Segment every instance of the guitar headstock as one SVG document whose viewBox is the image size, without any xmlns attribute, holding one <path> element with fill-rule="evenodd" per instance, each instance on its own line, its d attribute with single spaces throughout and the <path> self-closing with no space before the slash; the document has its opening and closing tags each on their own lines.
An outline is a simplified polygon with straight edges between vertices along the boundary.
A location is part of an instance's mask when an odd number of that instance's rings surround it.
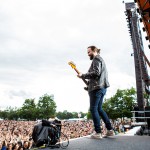
<svg viewBox="0 0 150 150">
<path fill-rule="evenodd" d="M 76 67 L 76 66 L 74 62 L 72 61 L 68 62 L 68 63 L 74 70 Z"/>
</svg>

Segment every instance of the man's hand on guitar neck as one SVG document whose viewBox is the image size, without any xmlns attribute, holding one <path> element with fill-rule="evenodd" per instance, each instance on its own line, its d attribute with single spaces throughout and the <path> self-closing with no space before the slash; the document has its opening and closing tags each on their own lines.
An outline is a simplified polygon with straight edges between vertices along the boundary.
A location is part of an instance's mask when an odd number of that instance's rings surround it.
<svg viewBox="0 0 150 150">
<path fill-rule="evenodd" d="M 80 72 L 77 76 L 77 77 L 82 78 L 82 73 Z"/>
</svg>

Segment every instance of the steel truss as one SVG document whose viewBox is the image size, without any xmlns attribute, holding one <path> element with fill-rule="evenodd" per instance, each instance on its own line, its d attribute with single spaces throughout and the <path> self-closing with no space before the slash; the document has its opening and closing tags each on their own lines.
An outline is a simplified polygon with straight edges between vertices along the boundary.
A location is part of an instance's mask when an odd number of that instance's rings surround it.
<svg viewBox="0 0 150 150">
<path fill-rule="evenodd" d="M 136 80 L 137 98 L 137 102 L 139 109 L 140 110 L 144 110 L 145 106 L 149 106 L 148 105 L 144 100 L 144 94 L 145 92 L 150 95 L 150 91 L 149 88 L 150 84 L 150 80 L 147 69 L 147 64 L 145 63 L 149 63 L 148 59 L 145 58 L 147 58 L 145 54 L 144 55 L 144 50 L 142 38 L 141 32 L 139 24 L 139 18 L 138 16 L 136 7 L 134 2 L 130 3 L 125 3 L 126 8 L 125 15 L 127 16 L 126 20 L 127 19 L 129 31 L 130 34 L 133 47 L 134 56 L 135 72 Z"/>
</svg>

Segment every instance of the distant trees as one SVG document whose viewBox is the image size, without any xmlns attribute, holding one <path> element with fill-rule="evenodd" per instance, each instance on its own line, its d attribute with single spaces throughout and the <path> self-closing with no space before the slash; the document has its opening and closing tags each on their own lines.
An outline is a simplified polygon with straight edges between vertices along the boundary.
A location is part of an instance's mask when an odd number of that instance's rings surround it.
<svg viewBox="0 0 150 150">
<path fill-rule="evenodd" d="M 52 97 L 46 94 L 44 96 L 40 97 L 37 105 L 37 110 L 36 117 L 40 119 L 44 118 L 47 119 L 51 117 L 51 118 L 55 117 L 56 113 L 56 104 Z"/>
<path fill-rule="evenodd" d="M 28 120 L 45 119 L 57 117 L 57 118 L 62 119 L 78 118 L 80 117 L 82 118 L 86 116 L 88 120 L 89 119 L 92 119 L 89 109 L 87 113 L 79 112 L 69 112 L 66 110 L 65 110 L 62 112 L 56 112 L 56 109 L 57 107 L 52 95 L 44 94 L 44 95 L 40 97 L 38 102 L 39 103 L 35 104 L 35 99 L 26 99 L 21 108 L 13 108 L 9 107 L 4 110 L 5 111 L 0 110 L 0 118 L 5 119 L 13 120 L 24 119 Z M 134 105 L 136 102 L 136 92 L 134 88 L 130 88 L 130 89 L 121 90 L 119 89 L 117 90 L 115 95 L 108 99 L 105 99 L 103 104 L 103 108 L 107 113 L 109 117 L 109 118 L 114 119 L 120 118 L 124 119 L 124 117 L 128 117 L 129 119 L 132 115 L 131 112 L 133 109 Z"/>
<path fill-rule="evenodd" d="M 111 119 L 115 119 L 120 118 L 124 119 L 124 117 L 126 117 L 130 118 L 132 115 L 131 110 L 133 110 L 133 108 L 136 102 L 136 92 L 134 88 L 130 88 L 132 89 L 120 90 L 118 89 L 115 95 L 108 99 L 105 99 L 105 101 L 103 105 L 103 109 L 107 112 L 108 115 Z"/>
<path fill-rule="evenodd" d="M 5 110 L 4 111 L 0 111 L 0 118 L 4 119 L 15 120 L 21 119 L 30 120 L 43 119 L 47 119 L 51 117 L 55 117 L 56 113 L 56 104 L 51 95 L 46 94 L 39 98 L 39 100 L 37 104 L 35 104 L 35 99 L 26 99 L 22 107 L 17 109 L 18 108 L 13 108 L 9 107 Z"/>
<path fill-rule="evenodd" d="M 69 112 L 66 110 L 62 111 L 64 112 L 60 112 L 60 111 L 56 113 L 56 116 L 60 119 L 65 119 L 76 118 L 80 118 L 78 117 L 83 118 L 88 115 L 86 114 L 88 113 L 78 112 L 80 113 L 77 112 Z M 80 117 L 79 115 L 80 114 Z"/>
<path fill-rule="evenodd" d="M 36 107 L 35 100 L 33 99 L 26 99 L 23 105 L 20 109 L 18 109 L 19 118 L 29 120 L 35 120 L 36 119 L 37 109 L 37 105 Z"/>
<path fill-rule="evenodd" d="M 15 120 L 19 117 L 18 116 L 17 108 L 15 108 L 9 107 L 4 110 L 5 111 L 0 111 L 0 118 L 4 119 Z"/>
<path fill-rule="evenodd" d="M 132 111 L 134 106 L 136 102 L 136 92 L 134 88 L 132 87 L 133 88 L 122 90 L 118 89 L 116 92 L 116 94 L 110 98 L 104 100 L 103 107 L 104 111 L 106 112 L 109 117 L 109 118 L 113 119 L 122 118 L 122 121 L 125 117 L 129 118 L 133 116 L 132 115 L 131 111 Z M 92 118 L 90 111 L 89 109 L 88 111 L 87 117 L 88 119 Z"/>
<path fill-rule="evenodd" d="M 57 108 L 56 104 L 53 98 L 53 96 L 46 94 L 44 94 L 44 95 L 40 97 L 37 104 L 35 103 L 35 99 L 26 99 L 23 104 L 21 108 L 13 108 L 9 107 L 5 109 L 7 110 L 1 111 L 0 109 L 0 118 L 4 119 L 13 120 L 23 119 L 24 120 L 32 120 L 43 119 L 47 119 L 56 117 L 60 119 L 65 119 L 76 118 L 80 117 L 77 115 L 80 113 L 81 116 L 79 116 L 82 118 L 86 116 L 86 113 L 81 112 L 69 112 L 66 110 L 65 110 L 62 112 L 56 112 L 56 108 Z"/>
</svg>

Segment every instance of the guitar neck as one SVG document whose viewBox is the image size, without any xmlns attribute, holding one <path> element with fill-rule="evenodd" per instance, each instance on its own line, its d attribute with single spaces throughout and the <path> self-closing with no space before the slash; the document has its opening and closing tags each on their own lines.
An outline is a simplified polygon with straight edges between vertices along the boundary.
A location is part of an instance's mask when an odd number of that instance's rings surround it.
<svg viewBox="0 0 150 150">
<path fill-rule="evenodd" d="M 83 78 L 81 78 L 84 82 L 87 86 L 88 84 L 88 82 Z"/>
<path fill-rule="evenodd" d="M 88 82 L 83 78 L 81 78 L 84 82 L 87 86 L 88 84 Z M 78 75 L 80 73 L 77 68 L 74 68 L 74 69 L 77 73 Z"/>
</svg>

